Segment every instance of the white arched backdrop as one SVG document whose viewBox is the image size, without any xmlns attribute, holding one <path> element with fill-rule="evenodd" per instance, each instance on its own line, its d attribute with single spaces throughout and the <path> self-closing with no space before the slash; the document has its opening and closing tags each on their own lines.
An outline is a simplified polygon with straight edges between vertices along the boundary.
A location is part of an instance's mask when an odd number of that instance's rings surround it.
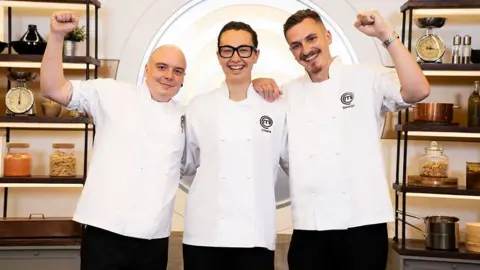
<svg viewBox="0 0 480 270">
<path fill-rule="evenodd" d="M 340 56 L 345 63 L 367 62 L 372 63 L 381 63 L 381 57 L 373 39 L 365 36 L 352 26 L 357 13 L 346 0 L 331 1 L 325 0 L 203 0 L 181 1 L 152 1 L 135 24 L 122 51 L 116 79 L 139 85 L 144 79 L 144 66 L 153 50 L 163 44 L 175 44 L 185 52 L 187 60 L 187 74 L 183 88 L 175 98 L 186 105 L 196 95 L 212 90 L 220 84 L 224 77 L 215 55 L 217 36 L 222 26 L 229 21 L 242 21 L 248 23 L 257 31 L 259 40 L 260 58 L 254 69 L 254 77 L 264 76 L 276 79 L 278 83 L 282 84 L 303 74 L 303 69 L 294 60 L 283 36 L 282 25 L 288 16 L 299 9 L 312 8 L 320 13 L 328 29 L 332 32 L 333 42 L 331 48 L 332 54 Z M 279 232 L 290 230 L 291 226 L 287 179 L 283 172 L 276 187 L 277 203 L 277 228 Z M 183 230 L 183 216 L 188 187 L 192 179 L 182 179 L 181 189 L 177 192 L 174 220 L 172 226 L 172 230 Z"/>
</svg>

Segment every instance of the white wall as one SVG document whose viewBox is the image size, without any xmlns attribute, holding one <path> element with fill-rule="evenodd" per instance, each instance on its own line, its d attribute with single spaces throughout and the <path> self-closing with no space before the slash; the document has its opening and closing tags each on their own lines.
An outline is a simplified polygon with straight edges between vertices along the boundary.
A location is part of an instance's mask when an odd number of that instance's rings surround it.
<svg viewBox="0 0 480 270">
<path fill-rule="evenodd" d="M 114 1 L 102 1 L 100 32 L 100 57 L 106 59 L 116 59 L 121 60 L 117 78 L 133 83 L 137 82 L 144 54 L 152 42 L 155 35 L 174 12 L 189 1 L 185 0 L 170 1 L 136 0 L 118 0 Z M 355 18 L 355 10 L 367 10 L 376 9 L 394 26 L 399 34 L 401 30 L 401 15 L 398 10 L 404 1 L 398 0 L 387 1 L 381 0 L 320 1 L 313 1 L 327 11 L 328 15 L 334 19 L 346 33 L 358 55 L 360 61 L 381 64 L 391 64 L 391 60 L 385 50 L 375 42 L 356 33 L 351 25 Z M 9 210 L 12 216 L 25 216 L 33 212 L 42 212 L 49 216 L 72 216 L 80 191 L 72 189 L 10 189 Z M 409 198 L 409 211 L 422 215 L 440 214 L 457 216 L 461 219 L 462 229 L 465 222 L 479 220 L 480 201 L 469 200 L 420 198 Z M 433 89 L 428 101 L 455 102 L 465 107 L 473 80 L 472 78 L 455 80 L 456 84 L 451 84 L 448 79 L 431 79 Z M 451 174 L 460 178 L 460 184 L 465 184 L 465 161 L 480 161 L 479 144 L 467 143 L 441 142 L 451 160 Z M 473 25 L 480 22 L 480 18 L 474 18 L 473 22 L 466 23 L 465 17 L 451 17 L 444 28 L 438 30 L 449 47 L 454 34 L 470 34 L 473 38 L 473 48 L 480 48 L 480 40 L 475 34 L 480 26 Z M 13 12 L 21 15 L 14 19 L 13 36 L 18 38 L 25 30 L 28 24 L 36 23 L 42 35 L 47 36 L 49 12 L 40 12 L 41 17 L 30 11 L 27 13 Z M 49 151 L 51 141 L 66 140 L 76 141 L 79 146 L 82 136 L 71 137 L 66 133 L 51 133 L 40 135 L 36 133 L 24 133 L 20 136 L 27 136 L 34 141 L 36 151 Z M 396 144 L 394 140 L 382 140 L 389 180 L 393 183 L 395 174 L 395 148 Z M 423 141 L 409 142 L 408 171 L 412 174 L 416 173 L 415 161 L 429 142 Z M 180 190 L 177 197 L 176 212 L 173 223 L 173 230 L 183 230 L 182 211 L 186 194 Z M 290 228 L 289 208 L 279 209 L 278 222 L 278 232 L 288 232 Z M 414 30 L 414 42 L 423 31 Z M 193 73 L 201 70 L 201 65 L 188 72 Z M 408 230 L 415 237 L 421 237 L 416 231 Z M 262 51 L 269 51 L 268 46 Z M 44 170 L 41 165 L 37 170 Z M 459 114 L 465 113 L 463 108 Z M 259 0 L 258 5 L 263 3 Z"/>
</svg>

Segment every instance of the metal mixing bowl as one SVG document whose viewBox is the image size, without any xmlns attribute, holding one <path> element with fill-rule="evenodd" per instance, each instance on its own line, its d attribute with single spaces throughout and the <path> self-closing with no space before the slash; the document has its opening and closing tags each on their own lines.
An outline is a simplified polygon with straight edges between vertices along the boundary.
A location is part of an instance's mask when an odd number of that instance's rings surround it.
<svg viewBox="0 0 480 270">
<path fill-rule="evenodd" d="M 415 19 L 416 25 L 420 28 L 426 28 L 430 27 L 439 28 L 443 27 L 446 21 L 446 18 L 444 17 L 427 17 L 423 18 L 417 18 Z"/>
</svg>

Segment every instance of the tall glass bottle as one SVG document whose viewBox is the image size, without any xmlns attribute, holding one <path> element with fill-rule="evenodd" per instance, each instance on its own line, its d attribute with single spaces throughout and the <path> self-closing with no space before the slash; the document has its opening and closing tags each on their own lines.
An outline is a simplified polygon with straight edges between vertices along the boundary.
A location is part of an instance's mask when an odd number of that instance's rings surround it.
<svg viewBox="0 0 480 270">
<path fill-rule="evenodd" d="M 480 127 L 480 104 L 479 81 L 475 81 L 474 84 L 474 89 L 468 100 L 468 126 L 471 127 Z"/>
</svg>

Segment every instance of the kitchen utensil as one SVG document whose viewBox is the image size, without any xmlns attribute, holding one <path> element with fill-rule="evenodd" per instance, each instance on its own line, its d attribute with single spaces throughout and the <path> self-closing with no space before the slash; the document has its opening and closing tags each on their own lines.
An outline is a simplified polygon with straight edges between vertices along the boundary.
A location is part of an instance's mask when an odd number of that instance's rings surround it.
<svg viewBox="0 0 480 270">
<path fill-rule="evenodd" d="M 62 108 L 62 106 L 61 105 L 57 103 L 47 102 L 43 102 L 41 105 L 42 112 L 44 116 L 51 117 L 57 117 L 60 115 Z"/>
<path fill-rule="evenodd" d="M 469 189 L 475 189 L 480 190 L 480 162 L 466 162 L 466 188 Z"/>
<path fill-rule="evenodd" d="M 472 49 L 471 52 L 471 62 L 475 64 L 480 64 L 480 50 L 476 50 Z"/>
<path fill-rule="evenodd" d="M 34 79 L 37 74 L 30 72 L 15 72 L 11 71 L 6 73 L 8 78 L 12 82 L 16 81 L 16 85 L 7 92 L 5 97 L 6 111 L 6 115 L 35 115 L 35 102 L 33 92 L 27 88 L 26 82 Z"/>
<path fill-rule="evenodd" d="M 420 176 L 425 177 L 434 177 L 439 178 L 444 177 L 448 177 L 449 159 L 446 155 L 443 154 L 443 148 L 440 147 L 436 141 L 432 141 L 429 146 L 430 147 L 425 147 L 425 154 L 420 157 L 419 164 L 420 162 L 419 170 Z"/>
<path fill-rule="evenodd" d="M 458 250 L 459 244 L 459 218 L 450 216 L 442 216 L 440 215 L 423 217 L 409 213 L 405 212 L 405 215 L 414 218 L 419 219 L 424 221 L 425 227 L 425 231 L 410 223 L 405 221 L 404 222 L 408 225 L 420 231 L 424 234 L 425 241 L 425 245 L 427 249 L 441 250 Z M 403 214 L 402 210 L 397 210 L 397 213 Z"/>
<path fill-rule="evenodd" d="M 47 43 L 43 37 L 38 33 L 36 25 L 28 25 L 28 29 L 20 39 L 21 40 L 9 42 L 18 54 L 30 54 L 43 55 L 45 51 Z"/>
<path fill-rule="evenodd" d="M 0 53 L 2 53 L 8 45 L 8 43 L 2 42 L 0 42 Z"/>
<path fill-rule="evenodd" d="M 81 237 L 81 225 L 75 222 L 70 218 L 47 218 L 42 214 L 32 214 L 27 218 L 0 218 L 0 238 L 36 238 L 77 237 Z"/>
<path fill-rule="evenodd" d="M 480 253 L 480 223 L 476 222 L 468 222 L 470 223 L 466 223 L 466 233 L 465 244 L 467 251 L 473 252 Z"/>
<path fill-rule="evenodd" d="M 414 122 L 426 122 L 447 123 L 451 123 L 453 119 L 453 110 L 461 107 L 455 105 L 451 103 L 443 103 L 431 102 L 429 103 L 417 103 L 411 106 L 413 108 Z"/>
<path fill-rule="evenodd" d="M 434 33 L 434 28 L 440 28 L 444 26 L 446 18 L 440 17 L 429 17 L 425 18 L 418 18 L 415 20 L 418 27 L 427 29 L 425 34 L 417 41 L 415 49 L 417 54 L 417 62 L 438 63 L 442 63 L 443 61 L 442 57 L 444 56 L 445 52 L 445 44 L 440 36 Z"/>
<path fill-rule="evenodd" d="M 466 34 L 463 38 L 463 47 L 462 60 L 462 64 L 470 64 L 471 62 L 471 36 L 467 35 Z"/>
<path fill-rule="evenodd" d="M 474 81 L 473 91 L 469 97 L 468 102 L 468 113 L 467 126 L 470 127 L 479 127 L 480 125 L 480 85 L 479 81 Z"/>
</svg>

